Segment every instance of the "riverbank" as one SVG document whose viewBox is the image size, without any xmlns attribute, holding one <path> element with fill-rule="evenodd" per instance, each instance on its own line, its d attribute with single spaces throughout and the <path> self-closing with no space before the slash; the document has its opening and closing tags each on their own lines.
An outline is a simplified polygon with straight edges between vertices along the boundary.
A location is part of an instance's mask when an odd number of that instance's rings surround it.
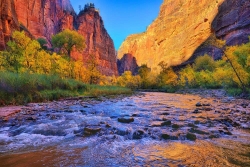
<svg viewBox="0 0 250 167">
<path fill-rule="evenodd" d="M 83 82 L 72 79 L 64 79 L 56 75 L 50 75 L 32 74 L 24 73 L 20 74 L 8 72 L 0 72 L 0 106 L 15 105 L 24 105 L 30 103 L 39 102 L 43 102 L 57 100 L 64 98 L 83 96 L 92 96 L 96 97 L 101 96 L 115 95 L 126 94 L 132 94 L 131 89 L 117 86 L 108 86 L 92 85 L 83 83 Z"/>
</svg>

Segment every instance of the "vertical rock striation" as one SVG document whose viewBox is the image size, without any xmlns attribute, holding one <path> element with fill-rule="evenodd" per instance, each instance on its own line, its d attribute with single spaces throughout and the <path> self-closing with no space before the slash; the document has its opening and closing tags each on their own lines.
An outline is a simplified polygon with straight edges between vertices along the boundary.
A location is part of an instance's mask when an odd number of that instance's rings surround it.
<svg viewBox="0 0 250 167">
<path fill-rule="evenodd" d="M 0 0 L 0 50 L 4 50 L 6 42 L 10 39 L 11 34 L 14 29 L 18 29 L 19 27 L 18 21 L 15 10 L 14 5 L 14 0 Z"/>
<path fill-rule="evenodd" d="M 213 33 L 210 38 L 215 38 L 221 39 L 226 41 L 226 45 L 230 46 L 234 45 L 238 45 L 249 42 L 250 30 L 250 1 L 242 0 L 226 0 L 219 6 L 219 11 L 212 23 L 211 28 L 212 26 Z M 188 61 L 183 63 L 183 65 L 190 63 L 192 63 L 197 56 L 201 56 L 202 55 L 207 54 L 211 56 L 215 59 L 220 59 L 224 52 L 220 49 L 209 45 L 209 39 L 203 42 L 207 44 L 199 46 L 192 56 Z"/>
<path fill-rule="evenodd" d="M 128 37 L 124 42 L 120 48 L 118 52 L 118 58 L 120 59 L 125 53 L 129 53 L 135 56 L 139 65 L 146 64 L 153 70 L 158 68 L 157 66 L 160 61 L 164 61 L 171 66 L 180 64 L 185 61 L 189 59 L 198 46 L 202 44 L 210 35 L 212 31 L 211 24 L 213 20 L 218 12 L 218 7 L 224 0 L 164 0 L 164 1 L 161 7 L 159 15 L 147 29 L 144 33 L 132 35 Z"/>
<path fill-rule="evenodd" d="M 51 37 L 55 34 L 67 28 L 69 29 L 73 29 L 73 24 L 74 18 L 76 15 L 72 6 L 71 5 L 69 0 L 14 0 L 15 2 L 15 10 L 22 28 L 28 30 L 30 34 L 32 34 L 35 38 L 39 38 L 39 37 L 47 39 L 47 41 L 50 41 Z"/>
<path fill-rule="evenodd" d="M 94 8 L 90 8 L 83 11 L 77 16 L 76 21 L 76 28 L 79 33 L 84 36 L 84 37 L 86 41 L 86 47 L 83 53 L 79 54 L 76 54 L 77 57 L 82 56 L 83 60 L 86 62 L 89 56 L 95 56 L 98 64 L 98 68 L 100 72 L 106 75 L 118 75 L 117 68 L 116 59 L 116 55 L 113 41 L 109 35 L 104 27 L 103 21 L 101 17 L 100 16 L 99 11 Z"/>
<path fill-rule="evenodd" d="M 249 42 L 249 38 L 248 37 L 250 34 L 250 1 L 248 0 L 225 0 L 225 2 L 220 6 L 218 15 L 217 15 L 212 24 L 212 27 L 216 34 L 217 38 L 221 39 L 226 40 L 227 45 L 238 45 Z"/>
<path fill-rule="evenodd" d="M 207 39 L 213 38 L 215 36 L 220 39 L 225 40 L 227 45 L 238 45 L 249 41 L 250 29 L 250 0 L 190 0 L 186 1 L 182 0 L 164 0 L 158 17 L 147 29 L 144 33 L 128 36 L 118 51 L 118 58 L 120 58 L 126 53 L 130 53 L 136 57 L 139 65 L 145 64 L 154 69 L 160 61 L 165 61 L 171 66 L 179 65 L 183 63 L 186 64 L 193 61 L 198 56 L 206 54 L 212 55 L 214 59 L 219 59 L 223 53 L 219 48 L 214 47 L 209 44 Z"/>
</svg>

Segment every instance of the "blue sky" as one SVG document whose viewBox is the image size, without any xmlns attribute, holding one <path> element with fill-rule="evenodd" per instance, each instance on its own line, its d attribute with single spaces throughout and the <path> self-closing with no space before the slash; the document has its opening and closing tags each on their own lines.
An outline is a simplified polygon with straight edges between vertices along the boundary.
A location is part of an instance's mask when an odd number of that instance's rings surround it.
<svg viewBox="0 0 250 167">
<path fill-rule="evenodd" d="M 152 23 L 153 20 L 157 17 L 160 10 L 160 6 L 164 0 L 70 0 L 74 8 L 77 13 L 79 12 L 79 6 L 80 4 L 83 8 L 86 3 L 94 3 L 96 8 L 100 10 L 100 14 L 104 22 L 105 27 L 113 40 L 115 45 L 116 50 L 118 50 L 121 44 L 126 38 L 130 34 L 140 33 L 145 31 L 147 26 Z"/>
</svg>

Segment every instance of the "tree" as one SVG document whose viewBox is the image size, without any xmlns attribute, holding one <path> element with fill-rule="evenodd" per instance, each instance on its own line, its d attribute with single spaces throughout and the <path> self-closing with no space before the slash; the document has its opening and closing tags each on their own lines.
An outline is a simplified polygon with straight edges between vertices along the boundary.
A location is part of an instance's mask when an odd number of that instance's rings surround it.
<svg viewBox="0 0 250 167">
<path fill-rule="evenodd" d="M 34 40 L 33 40 L 25 35 L 24 31 L 20 32 L 18 31 L 14 31 L 12 35 L 12 40 L 10 40 L 7 44 L 7 52 L 3 53 L 5 54 L 5 64 L 8 70 L 13 71 L 17 73 L 19 73 L 21 67 L 24 67 L 26 71 L 27 70 L 31 70 L 31 69 L 34 64 L 34 57 L 39 49 L 40 49 L 40 46 L 38 42 Z"/>
<path fill-rule="evenodd" d="M 215 70 L 216 66 L 215 62 L 212 57 L 206 54 L 204 56 L 200 56 L 195 59 L 194 68 L 195 71 L 200 71 L 205 70 L 203 71 L 207 70 L 211 72 Z"/>
<path fill-rule="evenodd" d="M 143 64 L 143 66 L 142 64 L 138 71 L 139 74 L 141 78 L 142 82 L 142 88 L 147 88 L 149 85 L 149 75 L 151 70 L 148 66 L 147 68 L 147 64 Z"/>
<path fill-rule="evenodd" d="M 83 50 L 85 46 L 85 42 L 83 36 L 81 35 L 77 32 L 72 30 L 67 29 L 53 36 L 52 37 L 52 44 L 54 48 L 58 48 L 62 53 L 66 53 L 68 56 L 70 58 L 72 50 L 75 49 L 80 52 L 81 51 Z"/>
<path fill-rule="evenodd" d="M 46 39 L 42 38 L 38 38 L 37 40 L 40 45 L 41 48 L 45 50 L 47 49 L 47 46 L 46 45 L 48 44 Z"/>
<path fill-rule="evenodd" d="M 89 57 L 88 61 L 87 62 L 87 71 L 89 78 L 89 83 L 92 84 L 96 84 L 98 83 L 100 78 L 101 78 L 101 74 L 98 70 L 97 68 L 98 62 L 97 64 L 96 56 L 92 54 Z"/>
<path fill-rule="evenodd" d="M 133 89 L 138 89 L 136 88 L 140 87 L 141 80 L 140 76 L 136 75 L 138 76 L 133 76 L 131 71 L 125 71 L 122 75 L 118 77 L 117 82 L 118 85 L 123 87 L 127 87 Z"/>
<path fill-rule="evenodd" d="M 177 81 L 178 77 L 176 73 L 174 72 L 172 68 L 170 68 L 166 62 L 162 61 L 157 65 L 161 67 L 161 71 L 159 75 L 158 76 L 159 85 L 162 86 L 166 85 L 175 86 L 177 85 Z"/>
<path fill-rule="evenodd" d="M 216 37 L 214 38 L 212 38 L 210 42 L 212 46 L 216 47 L 221 49 L 223 53 L 225 58 L 226 58 L 233 70 L 237 78 L 238 79 L 241 86 L 242 87 L 243 95 L 246 95 L 247 93 L 246 87 L 236 68 L 235 67 L 230 58 L 228 55 L 228 52 L 230 55 L 230 53 L 226 47 L 226 41 L 216 39 Z"/>
</svg>

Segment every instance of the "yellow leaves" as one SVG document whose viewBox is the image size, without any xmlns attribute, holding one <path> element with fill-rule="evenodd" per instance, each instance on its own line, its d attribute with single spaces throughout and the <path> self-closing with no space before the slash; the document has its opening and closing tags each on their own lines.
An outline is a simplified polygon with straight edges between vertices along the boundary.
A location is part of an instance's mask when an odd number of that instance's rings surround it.
<svg viewBox="0 0 250 167">
<path fill-rule="evenodd" d="M 131 71 L 126 71 L 122 74 L 123 75 L 117 78 L 117 83 L 119 86 L 133 88 L 138 88 L 140 86 L 141 80 L 141 78 L 138 74 L 137 76 L 133 76 Z"/>
<path fill-rule="evenodd" d="M 194 78 L 196 78 L 194 69 L 189 65 L 187 67 L 181 70 L 179 74 L 180 74 L 180 84 L 183 86 L 194 86 L 196 83 L 196 79 Z"/>
<path fill-rule="evenodd" d="M 223 86 L 230 85 L 232 84 L 232 79 L 233 71 L 232 69 L 228 69 L 224 67 L 225 68 L 217 68 L 215 72 L 213 73 L 213 77 L 215 81 L 215 82 Z"/>
</svg>

